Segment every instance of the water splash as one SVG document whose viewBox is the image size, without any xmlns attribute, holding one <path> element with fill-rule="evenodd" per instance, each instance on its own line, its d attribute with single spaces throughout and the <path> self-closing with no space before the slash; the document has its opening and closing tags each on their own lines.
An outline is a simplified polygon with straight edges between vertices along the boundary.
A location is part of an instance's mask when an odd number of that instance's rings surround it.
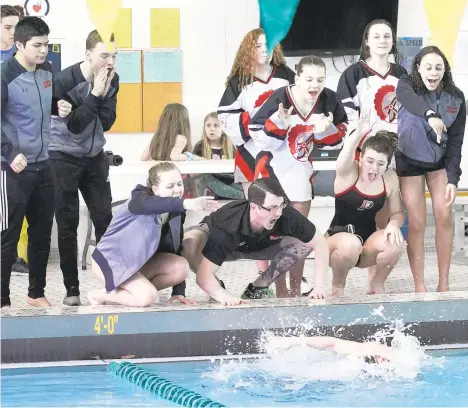
<svg viewBox="0 0 468 408">
<path fill-rule="evenodd" d="M 225 361 L 211 371 L 204 375 L 238 390 L 253 389 L 268 389 L 272 392 L 277 391 L 279 386 L 283 391 L 302 389 L 312 382 L 322 381 L 337 382 L 350 382 L 366 380 L 369 387 L 381 381 L 385 382 L 417 379 L 423 367 L 438 364 L 441 360 L 426 355 L 417 338 L 406 333 L 413 325 L 405 325 L 402 319 L 390 319 L 386 317 L 384 307 L 380 306 L 372 311 L 371 315 L 381 317 L 383 322 L 387 323 L 385 328 L 379 330 L 367 340 L 386 344 L 391 344 L 395 351 L 393 361 L 376 364 L 367 364 L 359 357 L 339 355 L 333 352 L 313 349 L 309 348 L 305 345 L 296 346 L 284 352 L 275 352 L 271 345 L 271 339 L 276 333 L 264 331 L 259 340 L 259 348 L 266 353 L 265 357 L 254 359 L 240 359 Z M 283 330 L 284 335 L 303 336 L 310 332 L 319 335 L 319 330 L 310 320 L 292 329 Z M 333 328 L 335 335 L 339 334 L 339 328 Z"/>
</svg>

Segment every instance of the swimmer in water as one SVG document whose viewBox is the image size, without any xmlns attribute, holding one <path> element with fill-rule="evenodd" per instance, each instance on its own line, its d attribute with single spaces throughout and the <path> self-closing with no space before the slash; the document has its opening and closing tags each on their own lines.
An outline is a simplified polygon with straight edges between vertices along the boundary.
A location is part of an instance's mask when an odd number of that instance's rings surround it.
<svg viewBox="0 0 468 408">
<path fill-rule="evenodd" d="M 332 351 L 339 354 L 353 356 L 363 358 L 365 362 L 379 364 L 379 363 L 390 362 L 394 359 L 395 355 L 394 347 L 389 346 L 372 341 L 360 342 L 345 340 L 327 336 L 297 337 L 291 337 L 275 336 L 270 339 L 265 347 L 268 354 L 274 354 L 279 352 L 283 352 L 295 346 L 304 346 L 320 350 Z"/>
</svg>

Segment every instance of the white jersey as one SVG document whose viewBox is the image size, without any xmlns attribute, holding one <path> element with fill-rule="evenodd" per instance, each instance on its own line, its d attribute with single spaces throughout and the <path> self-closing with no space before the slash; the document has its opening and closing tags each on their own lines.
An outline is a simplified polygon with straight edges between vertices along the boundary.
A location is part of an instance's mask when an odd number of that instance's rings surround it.
<svg viewBox="0 0 468 408">
<path fill-rule="evenodd" d="M 374 135 L 378 130 L 385 130 L 397 133 L 397 127 L 398 105 L 396 95 L 396 89 L 399 78 L 407 72 L 405 68 L 399 65 L 391 63 L 387 72 L 384 76 L 371 69 L 362 59 L 346 69 L 341 76 L 338 85 L 337 92 L 346 111 L 350 124 L 358 120 L 360 111 L 363 110 L 371 112 L 371 122 L 375 121 L 372 129 L 370 133 L 360 141 L 359 147 L 363 144 L 367 137 Z"/>
<path fill-rule="evenodd" d="M 263 104 L 275 90 L 294 82 L 295 73 L 291 69 L 284 65 L 278 66 L 273 65 L 270 77 L 265 81 L 255 77 L 252 83 L 239 90 L 239 77 L 234 77 L 230 80 L 221 100 L 218 110 L 218 116 L 223 130 L 230 138 L 236 146 L 235 163 L 235 182 L 250 182 L 254 180 L 255 166 L 255 159 L 259 151 L 251 139 L 248 127 L 250 120 L 257 112 Z"/>
<path fill-rule="evenodd" d="M 279 181 L 289 200 L 296 202 L 310 201 L 312 196 L 311 178 L 313 174 L 312 157 L 311 152 L 314 147 L 324 149 L 340 149 L 347 130 L 347 115 L 335 92 L 327 88 L 324 88 L 313 108 L 307 115 L 303 116 L 297 107 L 291 94 L 291 86 L 277 89 L 252 119 L 249 129 L 253 139 L 259 151 L 256 162 L 255 178 L 270 177 L 276 177 Z M 330 111 L 333 115 L 333 123 L 324 131 L 319 133 L 315 132 L 315 126 L 322 114 L 328 115 Z M 282 103 L 285 110 L 294 107 L 291 115 L 287 121 L 283 121 L 278 114 L 278 106 Z"/>
</svg>

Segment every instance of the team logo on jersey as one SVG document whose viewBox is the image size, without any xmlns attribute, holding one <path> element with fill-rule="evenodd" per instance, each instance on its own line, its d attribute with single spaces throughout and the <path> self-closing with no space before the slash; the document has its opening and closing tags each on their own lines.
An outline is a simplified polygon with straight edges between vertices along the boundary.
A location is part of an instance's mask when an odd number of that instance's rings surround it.
<svg viewBox="0 0 468 408">
<path fill-rule="evenodd" d="M 259 96 L 255 102 L 254 107 L 255 108 L 261 107 L 264 103 L 274 92 L 274 90 L 268 90 Z"/>
<path fill-rule="evenodd" d="M 395 88 L 393 85 L 385 85 L 380 88 L 377 92 L 374 99 L 374 106 L 377 113 L 380 119 L 387 122 L 391 123 L 395 121 L 397 117 L 398 105 Z"/>
<path fill-rule="evenodd" d="M 306 162 L 309 157 L 314 136 L 313 129 L 314 131 L 314 125 L 297 125 L 292 127 L 288 135 L 288 142 L 291 153 L 294 158 L 298 161 L 302 162 Z"/>
<path fill-rule="evenodd" d="M 360 211 L 368 210 L 374 207 L 374 203 L 375 202 L 367 200 L 363 200 L 362 204 L 361 205 L 358 209 Z"/>
</svg>

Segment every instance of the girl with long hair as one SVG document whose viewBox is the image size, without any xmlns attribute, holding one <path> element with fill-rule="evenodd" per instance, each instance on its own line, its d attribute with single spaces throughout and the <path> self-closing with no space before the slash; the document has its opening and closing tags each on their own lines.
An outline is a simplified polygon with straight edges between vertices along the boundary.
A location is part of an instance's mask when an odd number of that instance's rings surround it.
<svg viewBox="0 0 468 408">
<path fill-rule="evenodd" d="M 466 104 L 463 92 L 454 85 L 449 63 L 441 50 L 435 46 L 429 46 L 420 50 L 413 61 L 411 74 L 400 79 L 396 92 L 400 107 L 398 123 L 398 149 L 395 154 L 397 174 L 400 178 L 402 196 L 406 206 L 409 226 L 408 239 L 408 256 L 415 284 L 415 292 L 425 292 L 424 273 L 424 238 L 426 219 L 426 207 L 425 184 L 429 189 L 436 226 L 436 249 L 438 261 L 439 277 L 438 291 L 449 291 L 449 273 L 453 243 L 452 206 L 456 198 L 457 187 L 461 173 L 461 159 L 466 120 Z"/>
<path fill-rule="evenodd" d="M 234 180 L 243 184 L 244 194 L 255 177 L 255 160 L 259 151 L 251 139 L 248 128 L 250 120 L 274 91 L 294 82 L 295 73 L 287 66 L 280 44 L 274 48 L 271 55 L 268 56 L 265 33 L 260 27 L 247 33 L 239 46 L 231 71 L 226 80 L 226 88 L 218 108 L 218 114 L 223 130 L 236 146 Z M 257 267 L 260 273 L 265 271 L 269 263 L 265 261 L 257 261 Z"/>
<path fill-rule="evenodd" d="M 224 132 L 223 132 L 216 112 L 212 112 L 205 116 L 201 140 L 194 147 L 193 153 L 206 159 L 211 160 L 233 159 L 235 150 L 233 144 Z M 203 174 L 196 176 L 195 180 L 197 185 L 198 195 L 213 195 L 217 198 L 232 199 L 236 199 L 245 198 L 240 184 L 234 184 L 234 178 L 232 174 Z"/>
</svg>

